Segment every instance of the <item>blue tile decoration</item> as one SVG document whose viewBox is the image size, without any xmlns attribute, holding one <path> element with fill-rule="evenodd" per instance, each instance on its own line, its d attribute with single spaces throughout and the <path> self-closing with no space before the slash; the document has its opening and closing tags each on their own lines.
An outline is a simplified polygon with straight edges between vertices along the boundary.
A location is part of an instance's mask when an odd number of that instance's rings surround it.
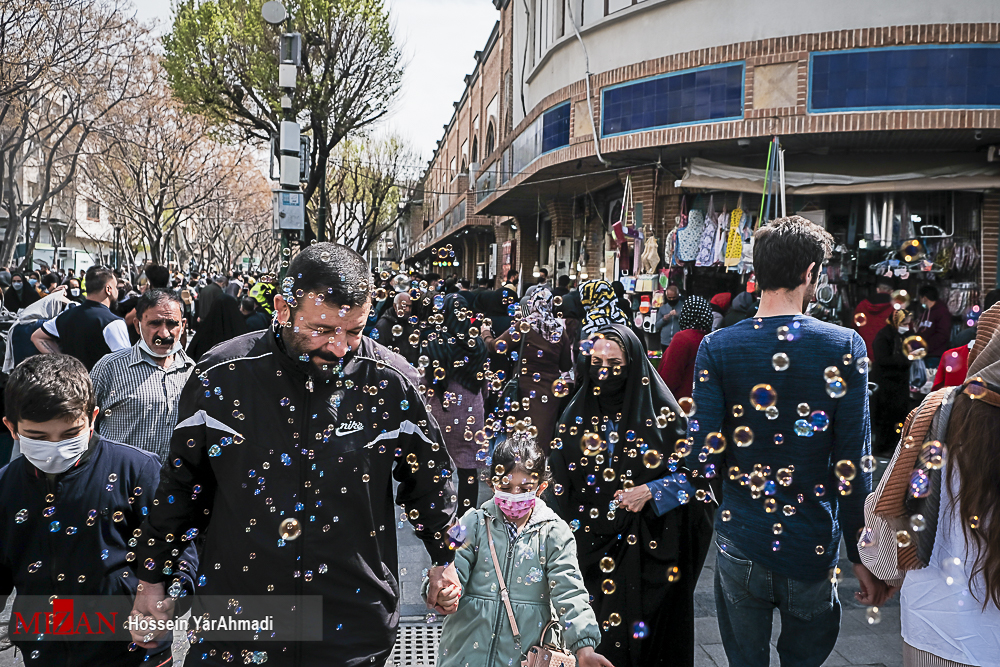
<svg viewBox="0 0 1000 667">
<path fill-rule="evenodd" d="M 946 45 L 942 46 L 897 47 L 813 53 L 810 60 L 809 111 L 818 113 L 834 111 L 948 108 L 1000 108 L 1000 45 Z"/>
<path fill-rule="evenodd" d="M 563 104 L 544 113 L 542 125 L 542 154 L 569 145 L 570 119 L 570 104 Z"/>
<path fill-rule="evenodd" d="M 564 102 L 544 112 L 515 138 L 511 145 L 512 155 L 511 176 L 518 174 L 532 162 L 543 154 L 569 145 L 570 119 L 570 102 Z"/>
<path fill-rule="evenodd" d="M 670 126 L 738 119 L 743 117 L 745 65 L 741 62 L 682 71 L 606 88 L 602 91 L 602 135 L 606 136 L 641 131 Z"/>
</svg>

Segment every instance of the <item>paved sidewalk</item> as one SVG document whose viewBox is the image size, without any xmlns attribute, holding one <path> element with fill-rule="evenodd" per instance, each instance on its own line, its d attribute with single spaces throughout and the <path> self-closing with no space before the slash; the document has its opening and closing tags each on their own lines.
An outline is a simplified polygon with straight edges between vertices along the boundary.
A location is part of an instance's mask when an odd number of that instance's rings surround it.
<svg viewBox="0 0 1000 667">
<path fill-rule="evenodd" d="M 881 609 L 881 622 L 873 625 L 868 624 L 866 617 L 867 608 L 856 603 L 854 593 L 860 588 L 842 549 L 841 566 L 844 577 L 839 589 L 843 612 L 841 631 L 834 652 L 824 665 L 830 667 L 857 665 L 876 667 L 902 667 L 902 662 L 898 595 Z M 695 592 L 696 638 L 696 667 L 728 667 L 717 624 L 713 587 L 715 556 L 711 551 Z M 407 524 L 397 531 L 399 546 L 402 615 L 405 621 L 427 622 L 427 611 L 419 595 L 422 570 L 430 564 L 426 552 Z M 771 665 L 779 665 L 775 646 L 780 628 L 779 616 L 775 612 L 771 652 Z M 484 486 L 480 490 L 480 502 L 490 497 Z"/>
</svg>

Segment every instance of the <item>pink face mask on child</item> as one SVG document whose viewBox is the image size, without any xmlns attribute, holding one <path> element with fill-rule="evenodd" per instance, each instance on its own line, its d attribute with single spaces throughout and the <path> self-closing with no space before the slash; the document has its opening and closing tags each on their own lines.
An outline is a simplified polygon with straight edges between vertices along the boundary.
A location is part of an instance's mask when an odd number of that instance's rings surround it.
<svg viewBox="0 0 1000 667">
<path fill-rule="evenodd" d="M 495 493 L 495 505 L 506 515 L 512 519 L 519 519 L 531 513 L 535 505 L 536 497 L 533 492 L 529 492 L 518 494 L 513 494 L 497 490 Z"/>
</svg>

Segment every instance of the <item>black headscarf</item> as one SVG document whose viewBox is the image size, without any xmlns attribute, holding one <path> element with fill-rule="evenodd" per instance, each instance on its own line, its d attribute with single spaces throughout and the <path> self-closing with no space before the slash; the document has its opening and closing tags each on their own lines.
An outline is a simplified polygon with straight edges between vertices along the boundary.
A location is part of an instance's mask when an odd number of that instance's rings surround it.
<svg viewBox="0 0 1000 667">
<path fill-rule="evenodd" d="M 238 301 L 233 297 L 223 293 L 217 295 L 208 314 L 200 324 L 192 340 L 187 352 L 191 358 L 197 360 L 214 346 L 238 336 L 249 332 L 249 327 L 239 308 Z"/>
<path fill-rule="evenodd" d="M 492 331 L 497 337 L 510 327 L 513 318 L 510 314 L 510 305 L 519 302 L 516 293 L 508 288 L 504 287 L 497 290 L 488 290 L 478 293 L 475 303 L 477 311 L 492 321 Z"/>
<path fill-rule="evenodd" d="M 550 459 L 559 513 L 574 526 L 581 568 L 588 591 L 594 596 L 596 616 L 604 631 L 598 651 L 617 665 L 683 665 L 694 658 L 693 590 L 711 540 L 711 508 L 695 498 L 662 516 L 656 516 L 650 502 L 637 514 L 621 508 L 608 513 L 616 491 L 623 488 L 626 479 L 636 486 L 672 475 L 671 456 L 677 440 L 687 438 L 687 424 L 674 397 L 649 361 L 640 341 L 628 326 L 611 325 L 598 332 L 622 345 L 626 354 L 627 378 L 619 400 L 604 401 L 593 395 L 594 382 L 588 373 L 577 379 L 580 387 L 559 420 Z M 584 454 L 582 438 L 587 431 L 599 431 L 592 418 L 602 419 L 606 416 L 617 422 L 619 441 L 600 453 L 606 460 Z M 634 639 L 633 624 L 641 620 L 648 628 L 646 639 Z M 602 582 L 609 578 L 617 584 L 617 594 L 603 594 Z M 691 479 L 700 488 L 708 488 L 703 478 Z M 615 614 L 621 619 L 617 625 L 604 623 Z M 609 557 L 615 570 L 608 574 L 606 564 Z M 669 652 L 661 649 L 667 642 L 673 647 Z M 669 416 L 661 414 L 661 408 L 667 408 Z"/>
<path fill-rule="evenodd" d="M 482 324 L 466 306 L 466 301 L 455 292 L 444 297 L 442 309 L 434 311 L 444 316 L 443 325 L 429 326 L 423 331 L 421 349 L 431 360 L 431 365 L 426 368 L 428 386 L 434 388 L 437 399 L 442 400 L 451 380 L 472 391 L 476 391 L 483 386 L 484 365 L 488 355 L 486 343 L 481 336 L 470 336 L 469 330 Z M 443 377 L 439 377 L 436 371 L 444 368 Z M 439 362 L 439 366 L 435 367 L 433 361 Z"/>
<path fill-rule="evenodd" d="M 11 286 L 6 292 L 4 299 L 4 305 L 6 309 L 12 313 L 16 313 L 19 309 L 24 308 L 36 302 L 41 299 L 34 287 L 30 285 L 23 272 L 18 271 L 12 274 L 11 278 L 20 278 L 24 287 L 19 292 Z"/>
</svg>

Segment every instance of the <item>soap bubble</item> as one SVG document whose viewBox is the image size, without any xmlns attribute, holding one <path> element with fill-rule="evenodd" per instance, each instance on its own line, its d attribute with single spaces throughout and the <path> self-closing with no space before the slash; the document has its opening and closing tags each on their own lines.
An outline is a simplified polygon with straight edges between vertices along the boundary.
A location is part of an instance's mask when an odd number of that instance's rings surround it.
<svg viewBox="0 0 1000 667">
<path fill-rule="evenodd" d="M 850 481 L 854 479 L 856 475 L 856 466 L 852 461 L 845 459 L 838 461 L 835 467 L 835 472 L 838 477 L 843 480 Z"/>
<path fill-rule="evenodd" d="M 754 436 L 753 432 L 750 427 L 743 425 L 745 426 L 739 426 L 734 430 L 733 439 L 738 447 L 747 447 L 752 444 Z"/>
<path fill-rule="evenodd" d="M 784 371 L 789 367 L 790 363 L 789 357 L 786 353 L 780 352 L 772 355 L 772 366 L 775 371 Z"/>
<path fill-rule="evenodd" d="M 891 302 L 895 310 L 902 310 L 909 307 L 911 300 L 910 296 L 906 290 L 895 290 L 891 296 Z"/>
<path fill-rule="evenodd" d="M 750 401 L 756 410 L 762 411 L 775 404 L 777 399 L 777 393 L 770 384 L 761 383 L 754 386 L 751 391 L 750 396 Z"/>
<path fill-rule="evenodd" d="M 706 435 L 705 440 L 705 448 L 712 454 L 717 454 L 723 452 L 726 447 L 726 437 L 722 434 L 717 432 L 713 432 Z"/>
<path fill-rule="evenodd" d="M 282 521 L 279 527 L 279 534 L 283 540 L 290 541 L 297 539 L 301 534 L 302 530 L 299 522 L 297 519 L 289 517 Z"/>
<path fill-rule="evenodd" d="M 910 361 L 922 359 L 927 356 L 927 343 L 921 336 L 916 335 L 906 337 L 903 341 L 903 351 Z"/>
<path fill-rule="evenodd" d="M 696 414 L 696 404 L 693 398 L 689 397 L 683 397 L 678 400 L 678 405 L 680 408 L 683 415 L 690 418 Z"/>
<path fill-rule="evenodd" d="M 839 399 L 846 395 L 847 390 L 847 386 L 843 379 L 838 377 L 826 383 L 826 393 L 832 398 Z"/>
</svg>

